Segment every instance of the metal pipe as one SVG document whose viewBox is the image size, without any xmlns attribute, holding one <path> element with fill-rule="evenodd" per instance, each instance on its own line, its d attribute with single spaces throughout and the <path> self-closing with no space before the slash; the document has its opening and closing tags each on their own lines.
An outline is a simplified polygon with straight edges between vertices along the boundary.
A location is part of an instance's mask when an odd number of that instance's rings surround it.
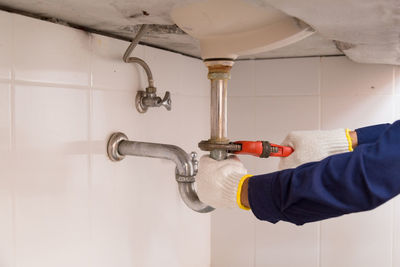
<svg viewBox="0 0 400 267">
<path fill-rule="evenodd" d="M 108 142 L 107 152 L 110 159 L 114 161 L 120 161 L 127 155 L 155 158 L 160 158 L 173 161 L 176 165 L 176 169 L 175 173 L 180 195 L 185 204 L 194 211 L 201 213 L 210 212 L 215 209 L 201 202 L 198 197 L 194 183 L 195 181 L 195 176 L 197 172 L 197 167 L 196 152 L 189 155 L 182 149 L 173 145 L 152 143 L 129 141 L 126 135 L 122 133 L 113 133 Z"/>
<path fill-rule="evenodd" d="M 233 60 L 224 60 L 216 59 L 214 60 L 207 60 L 205 63 L 209 70 L 208 77 L 211 82 L 211 93 L 210 116 L 211 128 L 210 139 L 206 142 L 211 146 L 215 144 L 220 145 L 224 145 L 229 144 L 229 140 L 227 137 L 227 87 L 228 79 L 230 79 L 230 71 L 233 64 Z M 212 149 L 210 152 L 210 157 L 217 160 L 222 160 L 226 159 L 228 154 L 226 149 Z"/>
<path fill-rule="evenodd" d="M 210 212 L 214 210 L 214 208 L 203 203 L 199 200 L 194 184 L 194 182 L 186 183 L 179 183 L 178 181 L 178 187 L 180 195 L 185 204 L 191 209 L 197 212 L 202 213 L 206 213 Z"/>
<path fill-rule="evenodd" d="M 211 82 L 211 140 L 218 142 L 226 142 L 227 140 L 227 79 L 212 79 Z"/>
<path fill-rule="evenodd" d="M 176 164 L 177 172 L 180 176 L 189 177 L 195 176 L 195 171 L 189 155 L 182 149 L 176 146 L 172 145 L 152 143 L 141 142 L 131 141 L 120 141 L 118 148 L 118 152 L 122 155 L 127 155 L 145 157 L 166 159 L 172 161 Z"/>
<path fill-rule="evenodd" d="M 139 42 L 142 37 L 147 31 L 149 27 L 149 25 L 145 24 L 143 24 L 139 30 L 137 34 L 125 52 L 123 56 L 124 63 L 125 62 L 127 62 L 127 60 L 134 49 Z"/>
<path fill-rule="evenodd" d="M 136 57 L 130 57 L 130 55 L 139 42 L 139 41 L 143 35 L 147 32 L 148 28 L 149 25 L 143 24 L 140 29 L 138 33 L 132 41 L 131 43 L 125 52 L 123 57 L 123 61 L 127 63 L 136 63 L 143 67 L 146 73 L 148 80 L 149 87 L 154 87 L 154 82 L 152 73 L 147 63 L 141 59 Z"/>
</svg>

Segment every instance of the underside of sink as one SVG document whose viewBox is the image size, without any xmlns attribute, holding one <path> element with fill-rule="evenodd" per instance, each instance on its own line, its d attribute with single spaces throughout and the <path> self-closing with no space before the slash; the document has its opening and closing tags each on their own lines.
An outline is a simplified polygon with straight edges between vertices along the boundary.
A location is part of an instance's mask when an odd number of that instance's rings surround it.
<svg viewBox="0 0 400 267">
<path fill-rule="evenodd" d="M 200 41 L 202 59 L 223 58 L 235 59 L 240 56 L 263 52 L 279 48 L 293 43 L 303 39 L 314 33 L 314 31 L 310 26 L 296 18 L 291 17 L 280 11 L 266 4 L 261 7 L 249 1 L 239 0 L 208 0 L 206 1 L 194 2 L 176 7 L 172 10 L 171 15 L 174 22 L 183 30 Z"/>
</svg>

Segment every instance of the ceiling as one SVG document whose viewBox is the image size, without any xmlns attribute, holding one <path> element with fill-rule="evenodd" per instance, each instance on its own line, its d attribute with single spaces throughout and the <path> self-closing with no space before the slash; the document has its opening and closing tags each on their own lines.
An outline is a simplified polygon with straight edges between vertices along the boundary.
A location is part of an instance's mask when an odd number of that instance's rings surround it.
<svg viewBox="0 0 400 267">
<path fill-rule="evenodd" d="M 270 5 L 304 21 L 313 27 L 317 33 L 299 42 L 286 47 L 275 50 L 241 58 L 272 58 L 335 55 L 345 54 L 351 59 L 357 62 L 368 63 L 393 64 L 400 65 L 400 0 L 254 0 L 244 0 L 260 6 Z M 141 39 L 144 43 L 192 56 L 200 57 L 199 42 L 186 34 L 174 24 L 169 15 L 171 10 L 178 5 L 200 0 L 0 0 L 1 9 L 52 21 L 123 39 L 133 39 L 141 24 L 152 24 L 150 31 Z"/>
</svg>

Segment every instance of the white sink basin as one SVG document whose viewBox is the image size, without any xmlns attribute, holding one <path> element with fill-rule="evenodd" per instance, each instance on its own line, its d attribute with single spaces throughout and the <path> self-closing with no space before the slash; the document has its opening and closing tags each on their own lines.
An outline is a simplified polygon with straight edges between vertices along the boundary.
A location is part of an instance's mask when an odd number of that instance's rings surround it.
<svg viewBox="0 0 400 267">
<path fill-rule="evenodd" d="M 200 41 L 202 59 L 221 58 L 225 58 L 234 59 L 242 55 L 249 55 L 282 47 L 298 41 L 310 35 L 314 32 L 312 28 L 306 24 L 266 4 L 256 4 L 248 0 L 209 0 L 193 2 L 180 6 L 174 8 L 171 13 L 172 20 L 183 30 Z"/>
</svg>

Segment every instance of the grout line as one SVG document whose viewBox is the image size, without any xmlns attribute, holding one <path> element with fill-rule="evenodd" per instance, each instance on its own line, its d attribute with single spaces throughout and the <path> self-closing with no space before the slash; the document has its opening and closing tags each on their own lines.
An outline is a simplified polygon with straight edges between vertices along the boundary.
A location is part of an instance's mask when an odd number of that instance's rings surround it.
<svg viewBox="0 0 400 267">
<path fill-rule="evenodd" d="M 0 78 L 0 84 L 9 84 L 13 81 L 15 85 L 31 86 L 48 87 L 63 88 L 70 89 L 85 90 L 89 89 L 101 91 L 120 92 L 132 92 L 129 90 L 115 88 L 109 89 L 111 88 L 104 87 L 94 86 L 93 81 L 93 75 L 92 70 L 89 75 L 88 85 L 66 84 L 59 83 L 43 82 L 34 81 L 20 80 L 16 80 L 15 77 L 8 79 L 4 78 Z M 192 96 L 196 97 L 200 96 L 205 96 L 209 97 L 209 95 L 203 94 L 192 94 L 176 93 L 172 93 L 176 95 L 188 96 Z M 92 64 L 91 67 L 92 69 Z"/>
<path fill-rule="evenodd" d="M 392 212 L 392 217 L 391 224 L 392 222 L 391 229 L 391 236 L 390 234 L 391 240 L 391 256 L 390 260 L 391 262 L 390 266 L 394 267 L 395 259 L 394 251 L 395 247 L 395 235 L 396 231 L 395 227 L 396 223 L 396 199 L 394 199 L 391 206 Z M 396 118 L 395 119 L 396 113 L 396 104 L 397 106 L 396 99 L 396 94 L 395 90 L 396 82 L 396 68 L 394 65 L 392 75 L 393 73 L 392 84 L 392 99 L 393 97 L 392 106 L 392 117 L 391 121 L 394 122 Z"/>
<path fill-rule="evenodd" d="M 45 82 L 27 81 L 22 80 L 18 80 L 14 79 L 14 83 L 17 85 L 27 85 L 32 86 L 49 87 L 62 88 L 75 89 L 82 90 L 86 90 L 91 86 L 89 85 L 83 85 L 65 84 L 49 83 Z M 0 80 L 0 83 L 5 81 Z"/>
<path fill-rule="evenodd" d="M 257 248 L 256 244 L 257 246 L 256 237 L 257 239 L 257 234 L 256 227 L 257 221 L 255 216 L 253 216 L 253 222 L 254 226 L 253 231 L 254 239 L 254 243 L 253 260 L 253 267 L 256 267 L 256 261 L 257 257 L 256 256 Z"/>
<path fill-rule="evenodd" d="M 87 98 L 88 104 L 88 115 L 87 119 L 88 125 L 87 124 L 88 137 L 88 220 L 89 220 L 88 224 L 89 226 L 88 241 L 90 249 L 89 258 L 89 265 L 93 267 L 93 252 L 92 248 L 93 240 L 93 227 L 92 200 L 92 172 L 93 174 L 92 167 L 92 127 L 93 119 L 92 121 L 93 107 L 93 35 L 90 35 L 89 39 L 90 43 L 90 73 L 89 72 L 90 80 L 90 85 L 89 89 L 87 93 L 88 99 Z"/>
<path fill-rule="evenodd" d="M 12 45 L 11 52 L 11 68 L 10 91 L 9 101 L 10 117 L 10 151 L 15 155 L 16 149 L 16 137 L 15 114 L 15 63 L 15 39 L 14 16 L 11 16 L 11 41 Z M 11 194 L 12 216 L 11 214 L 12 220 L 12 224 L 13 254 L 13 259 L 12 263 L 14 267 L 17 265 L 17 242 L 16 235 L 17 231 L 16 226 L 16 192 L 15 194 L 16 180 L 15 182 L 16 177 L 14 174 L 11 179 L 12 179 Z"/>
<path fill-rule="evenodd" d="M 396 70 L 397 66 L 393 66 L 393 70 L 392 73 L 393 77 L 392 88 L 392 93 L 395 97 L 396 93 Z"/>
<path fill-rule="evenodd" d="M 398 242 L 399 232 L 396 227 L 397 226 L 399 222 L 398 218 L 400 217 L 395 215 L 399 213 L 397 212 L 396 212 L 399 208 L 399 197 L 398 199 L 394 201 L 393 208 L 393 229 L 392 248 L 392 263 L 393 267 L 395 266 L 396 261 L 395 254 L 396 256 L 395 251 L 396 243 L 399 243 Z M 397 242 L 395 241 L 397 240 Z M 397 236 L 397 239 L 396 238 Z"/>
<path fill-rule="evenodd" d="M 0 83 L 3 83 L 8 84 L 12 82 L 12 78 L 11 77 L 9 78 L 0 78 Z"/>
<path fill-rule="evenodd" d="M 320 57 L 318 69 L 318 97 L 319 101 L 317 102 L 319 103 L 318 106 L 319 111 L 318 114 L 319 118 L 318 116 L 319 121 L 319 123 L 318 121 L 320 131 L 322 127 L 322 98 L 321 94 L 322 80 L 322 58 Z"/>
<path fill-rule="evenodd" d="M 318 64 L 318 115 L 318 126 L 319 130 L 321 130 L 322 124 L 322 99 L 321 95 L 322 77 L 322 58 L 320 57 Z M 317 263 L 319 267 L 322 267 L 322 222 L 319 222 L 318 225 L 317 232 L 318 230 L 317 237 L 318 246 L 317 251 Z"/>
<path fill-rule="evenodd" d="M 395 231 L 396 214 L 395 210 L 396 206 L 396 200 L 395 198 L 392 202 L 392 217 L 391 224 L 392 222 L 391 229 L 391 248 L 390 255 L 391 253 L 390 264 L 391 262 L 390 266 L 394 267 L 394 260 L 395 262 L 394 255 L 395 241 L 395 237 L 396 229 Z"/>
<path fill-rule="evenodd" d="M 317 253 L 318 253 L 317 258 L 317 263 L 319 267 L 322 267 L 322 222 L 318 222 L 318 230 L 317 239 L 318 244 Z"/>
<path fill-rule="evenodd" d="M 251 93 L 252 91 L 252 96 L 256 96 L 257 95 L 256 90 L 257 92 L 256 83 L 256 78 L 257 80 L 256 73 L 256 61 L 254 60 L 250 61 L 252 62 L 252 72 L 251 77 L 252 81 L 251 83 L 252 89 Z"/>
<path fill-rule="evenodd" d="M 311 97 L 317 97 L 320 95 L 316 94 L 312 94 L 308 95 L 302 94 L 304 95 L 257 95 L 253 96 L 249 95 L 242 95 L 244 96 L 237 95 L 229 96 L 227 97 L 234 98 L 248 98 L 252 97 L 259 98 L 288 98 Z"/>
<path fill-rule="evenodd" d="M 243 61 L 256 60 L 254 61 L 263 60 L 271 60 L 288 59 L 307 58 L 314 58 L 319 57 L 317 58 L 328 57 L 346 57 L 346 55 L 344 54 L 335 54 L 331 55 L 313 55 L 295 56 L 289 56 L 275 57 L 257 58 L 250 58 L 236 59 L 235 62 L 239 61 Z"/>
<path fill-rule="evenodd" d="M 392 106 L 392 122 L 396 121 L 397 120 L 396 115 L 396 107 L 400 104 L 396 102 L 397 98 L 396 93 L 396 70 L 397 66 L 393 66 L 393 70 L 392 75 L 393 73 L 392 88 L 392 99 L 393 97 Z"/>
</svg>

